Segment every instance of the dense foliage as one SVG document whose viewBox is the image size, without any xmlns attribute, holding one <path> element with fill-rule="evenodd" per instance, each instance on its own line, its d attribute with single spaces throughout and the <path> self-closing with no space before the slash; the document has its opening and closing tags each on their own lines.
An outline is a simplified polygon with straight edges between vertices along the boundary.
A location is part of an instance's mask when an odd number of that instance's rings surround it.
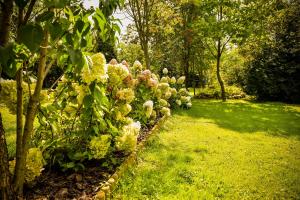
<svg viewBox="0 0 300 200">
<path fill-rule="evenodd" d="M 84 161 L 95 159 L 99 160 L 104 159 L 101 162 L 104 166 L 111 167 L 119 162 L 113 155 L 117 152 L 125 155 L 135 150 L 137 140 L 141 127 L 147 127 L 154 124 L 157 119 L 165 115 L 170 116 L 170 107 L 176 107 L 191 108 L 191 98 L 184 87 L 184 77 L 180 77 L 177 81 L 175 77 L 171 78 L 167 76 L 167 69 L 164 70 L 165 76 L 160 78 L 149 70 L 144 70 L 142 64 L 137 61 L 130 68 L 126 62 L 120 63 L 113 59 L 108 65 L 105 59 L 101 53 L 90 55 L 85 55 L 85 63 L 81 72 L 68 71 L 58 83 L 56 90 L 49 95 L 47 103 L 42 105 L 38 117 L 40 126 L 38 128 L 34 137 L 33 143 L 43 149 L 45 159 L 50 166 L 53 165 L 59 166 L 64 170 L 71 169 L 75 170 L 84 169 Z"/>
<path fill-rule="evenodd" d="M 262 100 L 270 100 L 291 102 L 298 103 L 300 102 L 300 56 L 299 58 L 300 52 L 300 5 L 299 1 L 295 1 L 284 10 L 281 18 L 277 19 L 274 23 L 274 29 L 272 30 L 273 36 L 271 43 L 265 44 L 262 48 L 261 52 L 257 54 L 247 70 L 246 83 L 246 91 Z"/>
</svg>

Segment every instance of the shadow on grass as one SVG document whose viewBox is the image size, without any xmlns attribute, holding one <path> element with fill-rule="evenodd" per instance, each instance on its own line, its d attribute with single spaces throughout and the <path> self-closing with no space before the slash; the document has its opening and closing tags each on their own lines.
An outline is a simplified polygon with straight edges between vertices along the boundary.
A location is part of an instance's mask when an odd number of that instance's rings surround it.
<svg viewBox="0 0 300 200">
<path fill-rule="evenodd" d="M 262 132 L 274 135 L 287 136 L 294 136 L 298 139 L 300 139 L 300 112 L 286 104 L 280 103 L 256 103 L 245 101 L 233 101 L 223 102 L 215 100 L 194 100 L 192 109 L 183 111 L 176 111 L 176 115 L 189 116 L 195 118 L 199 118 L 212 120 L 220 127 L 240 132 L 240 133 Z"/>
</svg>

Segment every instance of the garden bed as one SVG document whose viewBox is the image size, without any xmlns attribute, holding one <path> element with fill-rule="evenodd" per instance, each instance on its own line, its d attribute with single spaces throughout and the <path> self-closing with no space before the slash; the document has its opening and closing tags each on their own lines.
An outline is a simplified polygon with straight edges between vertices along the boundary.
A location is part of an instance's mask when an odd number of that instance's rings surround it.
<svg viewBox="0 0 300 200">
<path fill-rule="evenodd" d="M 63 172 L 53 169 L 48 169 L 43 172 L 41 176 L 36 179 L 34 185 L 27 185 L 25 188 L 25 199 L 83 199 L 81 200 L 90 199 L 105 199 L 105 197 L 109 196 L 111 191 L 117 182 L 118 177 L 120 177 L 129 165 L 135 161 L 136 157 L 136 151 L 127 156 L 120 154 L 115 154 L 116 158 L 122 161 L 120 165 L 113 166 L 110 168 L 105 168 L 101 166 L 101 162 L 95 160 L 85 164 L 86 168 L 84 170 L 77 172 Z M 143 146 L 148 137 L 152 135 L 160 126 L 165 120 L 165 116 L 156 121 L 155 126 L 144 127 L 139 134 L 138 141 L 137 151 Z"/>
</svg>

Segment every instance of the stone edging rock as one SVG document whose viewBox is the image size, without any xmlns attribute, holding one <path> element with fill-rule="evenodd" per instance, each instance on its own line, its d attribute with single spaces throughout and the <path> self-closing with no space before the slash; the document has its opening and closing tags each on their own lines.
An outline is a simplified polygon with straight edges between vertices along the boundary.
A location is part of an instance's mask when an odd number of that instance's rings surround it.
<svg viewBox="0 0 300 200">
<path fill-rule="evenodd" d="M 149 132 L 145 138 L 138 144 L 136 150 L 129 155 L 125 160 L 117 169 L 115 173 L 109 177 L 109 179 L 102 185 L 100 189 L 94 197 L 93 199 L 98 200 L 106 200 L 111 199 L 111 193 L 115 188 L 119 179 L 129 167 L 136 163 L 137 159 L 137 153 L 141 148 L 145 146 L 145 144 L 149 137 L 151 137 L 162 125 L 166 120 L 168 118 L 164 115 L 157 123 Z"/>
</svg>

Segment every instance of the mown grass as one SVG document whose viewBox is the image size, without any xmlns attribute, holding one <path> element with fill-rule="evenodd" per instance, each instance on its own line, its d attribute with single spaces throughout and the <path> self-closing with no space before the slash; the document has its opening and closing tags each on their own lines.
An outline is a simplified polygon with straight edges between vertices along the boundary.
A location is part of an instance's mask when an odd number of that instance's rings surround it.
<svg viewBox="0 0 300 200">
<path fill-rule="evenodd" d="M 120 181 L 116 190 L 113 195 L 115 199 L 241 199 L 300 199 L 300 106 L 277 103 L 255 103 L 239 100 L 229 101 L 225 103 L 212 100 L 195 100 L 192 109 L 187 111 L 178 111 L 167 121 L 163 129 L 159 134 L 148 141 L 146 146 L 139 154 L 138 164 L 127 171 Z"/>
</svg>

